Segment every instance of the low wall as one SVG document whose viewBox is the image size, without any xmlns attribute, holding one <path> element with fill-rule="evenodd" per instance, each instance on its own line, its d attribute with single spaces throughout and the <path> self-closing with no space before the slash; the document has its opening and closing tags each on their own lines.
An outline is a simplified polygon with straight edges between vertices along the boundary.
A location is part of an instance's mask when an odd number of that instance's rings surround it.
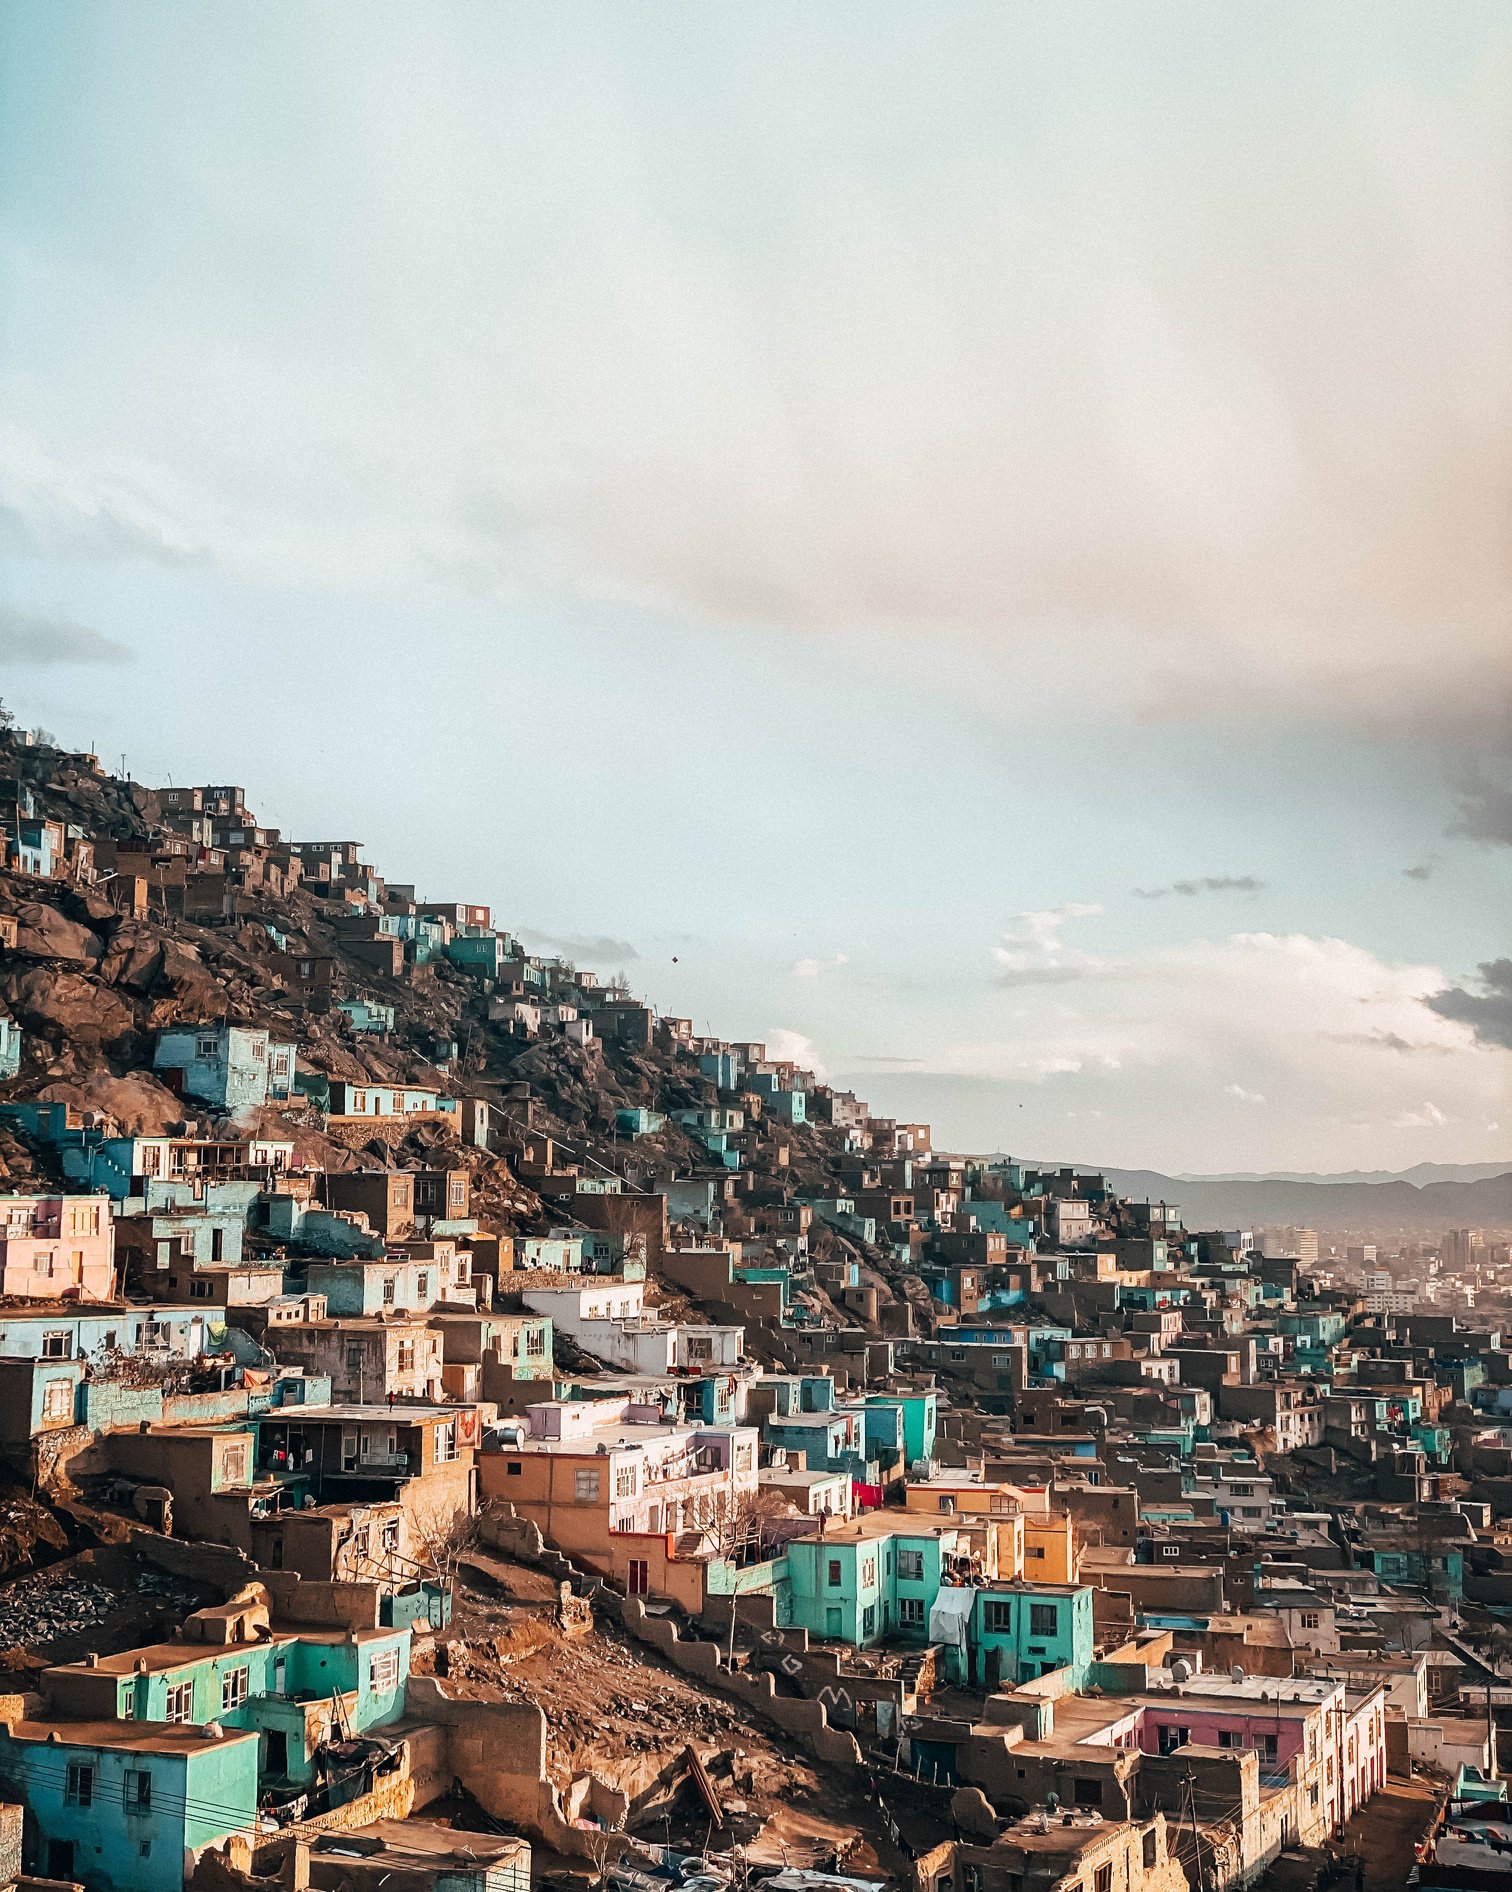
<svg viewBox="0 0 1512 1892">
<path fill-rule="evenodd" d="M 852 1733 L 831 1726 L 825 1702 L 778 1695 L 773 1674 L 730 1670 L 717 1643 L 682 1637 L 672 1617 L 650 1614 L 641 1598 L 621 1597 L 545 1544 L 537 1525 L 501 1509 L 484 1514 L 480 1535 L 504 1553 L 593 1591 L 595 1603 L 620 1622 L 630 1636 L 657 1649 L 674 1667 L 737 1700 L 787 1734 L 803 1739 L 823 1763 L 860 1768 L 863 1764 L 860 1747 Z M 739 1622 L 748 1623 L 764 1641 L 801 1636 L 806 1649 L 806 1632 L 778 1629 L 770 1622 L 772 1598 L 754 1595 L 735 1598 Z M 705 1618 L 728 1626 L 732 1599 L 710 1599 Z"/>
<path fill-rule="evenodd" d="M 820 1761 L 828 1765 L 861 1768 L 864 1759 L 854 1735 L 830 1725 L 828 1709 L 822 1701 L 778 1695 L 774 1675 L 767 1670 L 753 1673 L 727 1669 L 718 1644 L 684 1640 L 670 1618 L 650 1616 L 640 1598 L 625 1598 L 621 1606 L 622 1621 L 627 1633 L 657 1649 L 672 1666 L 730 1695 L 786 1733 L 805 1741 Z"/>
<path fill-rule="evenodd" d="M 164 1570 L 193 1581 L 223 1586 L 228 1596 L 253 1579 L 262 1579 L 264 1574 L 250 1557 L 233 1547 L 166 1537 L 143 1528 L 133 1528 L 130 1541 L 132 1550 Z"/>
</svg>

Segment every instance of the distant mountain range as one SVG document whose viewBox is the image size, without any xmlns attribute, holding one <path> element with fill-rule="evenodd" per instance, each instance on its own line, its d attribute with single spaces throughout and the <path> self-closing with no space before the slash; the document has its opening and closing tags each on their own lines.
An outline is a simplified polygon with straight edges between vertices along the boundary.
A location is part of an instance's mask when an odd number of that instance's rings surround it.
<svg viewBox="0 0 1512 1892">
<path fill-rule="evenodd" d="M 1454 1226 L 1493 1230 L 1512 1228 L 1512 1164 L 1504 1171 L 1491 1166 L 1419 1166 L 1413 1171 L 1379 1180 L 1290 1177 L 1226 1178 L 1169 1176 L 1153 1170 L 1102 1170 L 1115 1192 L 1137 1200 L 1165 1200 L 1179 1204 L 1188 1228 L 1306 1225 L 1328 1233 L 1352 1232 L 1439 1234 Z M 1423 1182 L 1408 1179 L 1422 1171 L 1431 1172 Z M 1450 1171 L 1446 1177 L 1431 1173 L 1441 1168 Z"/>
<path fill-rule="evenodd" d="M 1474 1182 L 1512 1173 L 1512 1156 L 1500 1162 L 1473 1164 L 1449 1164 L 1419 1163 L 1405 1170 L 1356 1170 L 1332 1173 L 1288 1171 L 1200 1173 L 1180 1172 L 1177 1179 L 1185 1182 L 1206 1183 L 1275 1181 L 1326 1184 L 1373 1184 L 1400 1180 L 1418 1186 L 1441 1182 Z"/>
</svg>

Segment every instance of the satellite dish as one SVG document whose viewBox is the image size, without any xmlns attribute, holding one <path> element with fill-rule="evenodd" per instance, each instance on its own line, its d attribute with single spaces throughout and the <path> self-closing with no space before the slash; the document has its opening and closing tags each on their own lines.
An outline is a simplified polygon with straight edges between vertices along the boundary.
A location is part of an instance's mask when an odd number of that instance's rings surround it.
<svg viewBox="0 0 1512 1892">
<path fill-rule="evenodd" d="M 1246 1673 L 1242 1666 L 1235 1664 L 1230 1670 L 1230 1679 L 1236 1685 L 1242 1683 L 1246 1678 Z"/>
</svg>

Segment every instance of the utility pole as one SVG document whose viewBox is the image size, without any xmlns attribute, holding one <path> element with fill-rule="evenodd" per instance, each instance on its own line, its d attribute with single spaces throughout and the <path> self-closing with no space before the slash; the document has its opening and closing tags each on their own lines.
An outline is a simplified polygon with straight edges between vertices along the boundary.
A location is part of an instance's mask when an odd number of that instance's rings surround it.
<svg viewBox="0 0 1512 1892">
<path fill-rule="evenodd" d="M 1195 1777 L 1190 1767 L 1185 1776 L 1184 1790 L 1187 1803 L 1192 1841 L 1194 1870 L 1196 1877 L 1196 1892 L 1206 1892 L 1206 1876 L 1202 1865 L 1200 1836 L 1195 1807 Z"/>
</svg>

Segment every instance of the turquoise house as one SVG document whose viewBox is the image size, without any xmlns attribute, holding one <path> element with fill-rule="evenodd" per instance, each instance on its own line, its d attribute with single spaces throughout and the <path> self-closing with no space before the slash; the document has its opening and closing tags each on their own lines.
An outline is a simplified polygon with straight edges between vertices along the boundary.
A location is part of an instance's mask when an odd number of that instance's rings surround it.
<svg viewBox="0 0 1512 1892">
<path fill-rule="evenodd" d="M 186 1864 L 204 1850 L 255 1827 L 259 1782 L 257 1735 L 226 1730 L 218 1740 L 189 1725 L 123 1725 L 117 1734 L 95 1721 L 79 1724 L 22 1721 L 0 1728 L 0 1770 L 12 1784 L 7 1791 L 27 1805 L 34 1831 L 28 1847 L 32 1871 L 50 1878 L 84 1882 L 92 1892 L 157 1892 L 184 1885 Z"/>
<path fill-rule="evenodd" d="M 615 1125 L 616 1135 L 635 1138 L 658 1133 L 667 1121 L 663 1114 L 644 1107 L 625 1107 L 616 1112 Z"/>
<path fill-rule="evenodd" d="M 0 1079 L 14 1078 L 19 1072 L 22 1049 L 22 1032 L 9 1013 L 0 1013 Z"/>
<path fill-rule="evenodd" d="M 903 1531 L 855 1537 L 794 1539 L 787 1548 L 792 1623 L 816 1635 L 861 1647 L 894 1635 L 926 1642 L 931 1610 L 954 1558 L 969 1555 L 968 1533 L 936 1530 L 912 1536 Z"/>
<path fill-rule="evenodd" d="M 937 1439 L 938 1396 L 933 1390 L 908 1394 L 875 1394 L 867 1396 L 865 1403 L 868 1408 L 894 1408 L 901 1414 L 903 1432 L 902 1445 L 905 1461 L 908 1465 L 933 1458 Z"/>
<path fill-rule="evenodd" d="M 319 1751 L 331 1740 L 359 1734 L 402 1716 L 409 1673 L 411 1634 L 407 1626 L 349 1632 L 274 1634 L 266 1640 L 215 1644 L 180 1642 L 153 1645 L 95 1661 L 64 1665 L 45 1671 L 42 1684 L 52 1715 L 201 1729 L 212 1723 L 258 1736 L 253 1758 L 261 1787 L 304 1789 L 315 1784 Z"/>
<path fill-rule="evenodd" d="M 987 1687 L 1013 1685 L 1063 1669 L 1071 1669 L 1078 1689 L 1084 1686 L 1094 1657 L 1093 1591 L 1087 1586 L 1017 1584 L 977 1590 L 969 1626 L 968 1679 Z"/>
</svg>

